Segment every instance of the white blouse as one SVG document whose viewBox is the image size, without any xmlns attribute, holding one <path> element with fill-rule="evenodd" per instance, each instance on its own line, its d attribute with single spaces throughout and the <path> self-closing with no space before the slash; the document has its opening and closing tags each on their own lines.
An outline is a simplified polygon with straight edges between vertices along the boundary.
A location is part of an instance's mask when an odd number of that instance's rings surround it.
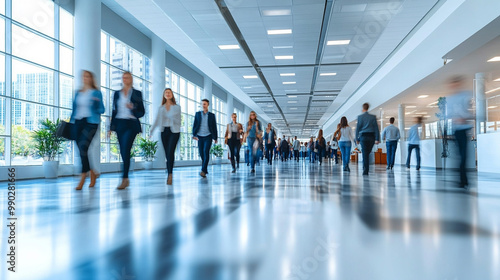
<svg viewBox="0 0 500 280">
<path fill-rule="evenodd" d="M 342 141 L 349 141 L 354 142 L 354 138 L 352 130 L 350 126 L 345 127 L 340 129 L 341 136 L 339 140 L 339 142 Z"/>
<path fill-rule="evenodd" d="M 90 117 L 92 115 L 91 111 L 92 101 L 93 94 L 92 96 L 92 90 L 88 90 L 84 91 L 80 91 L 77 96 L 76 101 L 76 105 L 78 109 L 76 110 L 75 119 L 79 120 Z"/>
<path fill-rule="evenodd" d="M 119 119 L 135 119 L 135 117 L 132 113 L 132 110 L 127 107 L 127 105 L 131 100 L 132 93 L 132 89 L 130 89 L 127 96 L 126 97 L 121 89 L 119 92 L 119 97 L 117 103 L 117 111 L 116 118 Z"/>
<path fill-rule="evenodd" d="M 179 105 L 171 105 L 169 110 L 166 109 L 163 104 L 158 110 L 158 112 L 154 122 L 150 130 L 152 134 L 156 127 L 160 127 L 162 133 L 165 127 L 169 127 L 172 133 L 180 133 L 181 121 L 181 109 Z"/>
</svg>

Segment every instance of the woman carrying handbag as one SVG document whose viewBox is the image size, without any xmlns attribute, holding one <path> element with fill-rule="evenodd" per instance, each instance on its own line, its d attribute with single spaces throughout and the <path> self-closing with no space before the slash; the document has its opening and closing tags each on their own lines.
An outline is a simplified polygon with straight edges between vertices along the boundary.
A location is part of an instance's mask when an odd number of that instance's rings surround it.
<svg viewBox="0 0 500 280">
<path fill-rule="evenodd" d="M 97 131 L 101 115 L 105 110 L 103 102 L 102 94 L 98 89 L 95 83 L 94 76 L 90 71 L 83 70 L 83 87 L 77 91 L 73 103 L 73 109 L 70 121 L 73 125 L 75 141 L 79 151 L 81 161 L 82 169 L 80 181 L 75 190 L 81 190 L 85 182 L 88 173 L 90 172 L 91 181 L 88 188 L 94 187 L 99 174 L 95 170 L 90 168 L 90 164 L 88 154 L 89 147 Z"/>
</svg>

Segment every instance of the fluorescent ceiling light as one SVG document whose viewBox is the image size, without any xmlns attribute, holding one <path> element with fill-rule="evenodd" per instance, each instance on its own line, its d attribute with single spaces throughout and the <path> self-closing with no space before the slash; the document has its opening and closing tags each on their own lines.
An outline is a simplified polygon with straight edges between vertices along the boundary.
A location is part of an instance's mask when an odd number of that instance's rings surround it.
<svg viewBox="0 0 500 280">
<path fill-rule="evenodd" d="M 297 108 L 288 108 L 291 110 L 297 110 Z"/>
<path fill-rule="evenodd" d="M 435 105 L 439 102 L 437 101 L 431 103 L 427 106 L 430 106 Z"/>
<path fill-rule="evenodd" d="M 288 103 L 297 103 L 297 101 L 288 101 Z"/>
<path fill-rule="evenodd" d="M 296 89 L 287 89 L 289 90 L 285 90 L 285 92 L 295 92 L 298 90 Z"/>
<path fill-rule="evenodd" d="M 500 87 L 493 89 L 486 92 L 487 93 L 488 93 L 494 92 L 500 90 Z"/>
<path fill-rule="evenodd" d="M 488 62 L 499 62 L 500 60 L 500 56 L 496 56 L 492 58 L 487 61 Z"/>
<path fill-rule="evenodd" d="M 296 84 L 296 82 L 283 82 L 284 85 L 289 84 Z"/>
<path fill-rule="evenodd" d="M 416 108 L 416 106 L 410 105 L 411 106 L 406 106 L 406 108 Z"/>
<path fill-rule="evenodd" d="M 497 82 L 500 82 L 500 78 L 496 79 L 493 81 Z"/>
<path fill-rule="evenodd" d="M 224 50 L 240 49 L 240 46 L 238 45 L 218 45 L 219 49 Z"/>
<path fill-rule="evenodd" d="M 278 60 L 293 59 L 293 55 L 285 55 L 281 56 L 275 56 L 275 59 Z"/>
<path fill-rule="evenodd" d="M 285 76 L 295 76 L 295 73 L 280 73 L 280 77 L 281 75 L 282 77 Z"/>
<path fill-rule="evenodd" d="M 327 41 L 327 45 L 346 45 L 350 43 L 350 40 L 330 40 L 332 41 Z"/>
<path fill-rule="evenodd" d="M 338 73 L 321 73 L 320 76 L 334 76 Z"/>
<path fill-rule="evenodd" d="M 297 96 L 296 96 L 295 96 L 292 95 L 287 97 L 291 98 L 297 98 Z"/>
<path fill-rule="evenodd" d="M 497 106 L 489 106 L 488 109 L 493 109 L 499 107 Z"/>
<path fill-rule="evenodd" d="M 424 99 L 422 98 L 426 98 L 429 96 L 427 95 L 421 95 L 416 98 Z"/>
<path fill-rule="evenodd" d="M 270 35 L 277 35 L 292 34 L 292 29 L 280 29 L 278 30 L 267 30 L 267 34 Z"/>
<path fill-rule="evenodd" d="M 251 89 L 253 87 L 249 86 L 245 86 L 242 88 L 247 89 Z"/>
<path fill-rule="evenodd" d="M 291 15 L 291 10 L 289 9 L 279 9 L 275 10 L 263 10 L 262 13 L 265 16 L 280 16 Z"/>
<path fill-rule="evenodd" d="M 293 48 L 293 46 L 273 46 L 273 49 L 288 49 Z"/>
<path fill-rule="evenodd" d="M 244 75 L 243 78 L 248 79 L 256 79 L 259 77 L 256 75 Z"/>
</svg>

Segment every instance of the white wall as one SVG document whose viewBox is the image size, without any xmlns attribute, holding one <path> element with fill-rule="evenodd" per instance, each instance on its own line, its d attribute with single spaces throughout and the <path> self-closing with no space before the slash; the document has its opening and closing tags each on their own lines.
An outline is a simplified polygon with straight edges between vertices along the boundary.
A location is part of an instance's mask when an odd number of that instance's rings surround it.
<svg viewBox="0 0 500 280">
<path fill-rule="evenodd" d="M 479 134 L 477 138 L 477 146 L 478 168 L 478 172 L 496 173 L 500 175 L 500 149 L 498 143 L 500 143 L 500 133 L 493 133 L 489 134 Z"/>
</svg>

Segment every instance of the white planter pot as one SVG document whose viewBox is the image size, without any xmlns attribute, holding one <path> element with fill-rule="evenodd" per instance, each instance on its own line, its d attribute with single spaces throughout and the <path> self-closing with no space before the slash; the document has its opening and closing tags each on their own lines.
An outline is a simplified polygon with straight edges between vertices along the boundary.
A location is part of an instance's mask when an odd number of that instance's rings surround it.
<svg viewBox="0 0 500 280">
<path fill-rule="evenodd" d="M 129 171 L 134 171 L 135 169 L 135 160 L 136 159 L 132 158 L 130 160 L 130 167 Z"/>
<path fill-rule="evenodd" d="M 144 164 L 144 169 L 148 170 L 152 169 L 153 165 L 153 162 L 151 161 L 145 161 Z"/>
<path fill-rule="evenodd" d="M 59 177 L 58 176 L 58 171 L 59 161 L 44 161 L 42 165 L 43 165 L 44 173 L 45 178 L 50 179 Z"/>
<path fill-rule="evenodd" d="M 214 164 L 215 165 L 220 165 L 222 162 L 222 157 L 215 157 Z"/>
</svg>

